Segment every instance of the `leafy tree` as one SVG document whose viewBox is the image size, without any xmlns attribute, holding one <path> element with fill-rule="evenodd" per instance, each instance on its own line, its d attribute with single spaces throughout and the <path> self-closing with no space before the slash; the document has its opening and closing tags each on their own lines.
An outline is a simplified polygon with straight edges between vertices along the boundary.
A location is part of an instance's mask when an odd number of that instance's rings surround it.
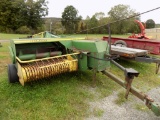
<svg viewBox="0 0 160 120">
<path fill-rule="evenodd" d="M 149 18 L 146 22 L 146 28 L 155 28 L 155 24 L 154 20 L 150 19 Z"/>
<path fill-rule="evenodd" d="M 103 27 L 100 27 L 98 32 L 99 34 L 102 34 L 102 33 L 105 34 L 108 33 L 108 29 L 106 25 L 107 23 L 109 23 L 109 18 L 108 17 L 105 17 L 101 19 L 98 21 L 98 26 L 103 26 Z M 104 26 L 105 25 L 105 26 Z"/>
<path fill-rule="evenodd" d="M 36 29 L 41 26 L 43 21 L 42 22 L 42 17 L 43 17 L 48 14 L 47 2 L 44 0 L 9 0 L 0 0 L 0 25 L 1 30 L 5 31 L 10 30 L 16 31 L 16 29 L 23 27 L 21 26 L 26 26 L 32 29 Z"/>
<path fill-rule="evenodd" d="M 86 29 L 90 29 L 89 28 L 88 26 L 91 18 L 90 18 L 88 15 L 84 21 L 83 19 L 83 28 L 81 23 L 81 25 L 80 28 L 81 26 L 81 30 L 86 30 L 81 33 L 87 34 L 89 31 Z"/>
<path fill-rule="evenodd" d="M 52 30 L 53 28 L 53 33 L 56 34 L 63 34 L 64 29 L 63 28 L 62 23 L 60 21 L 56 21 L 58 22 L 54 22 L 56 23 L 54 24 Z"/>
<path fill-rule="evenodd" d="M 135 11 L 130 8 L 130 6 L 121 4 L 117 5 L 112 8 L 111 9 L 108 13 L 108 14 L 110 18 L 111 23 L 113 21 L 121 20 L 122 19 L 127 18 L 136 14 L 137 14 Z M 127 28 L 131 21 L 132 21 L 136 18 L 133 18 L 129 20 L 126 20 L 114 23 L 111 27 L 112 33 L 121 34 L 126 33 L 128 28 Z M 136 19 L 138 19 L 137 17 Z"/>
<path fill-rule="evenodd" d="M 16 33 L 25 34 L 26 34 L 30 32 L 30 29 L 26 26 L 22 26 L 16 30 Z"/>
<path fill-rule="evenodd" d="M 93 15 L 88 24 L 88 29 L 90 29 L 89 32 L 90 33 L 94 34 L 98 32 L 98 28 L 94 28 L 97 27 L 98 27 L 98 20 L 97 20 L 95 15 Z"/>
<path fill-rule="evenodd" d="M 86 32 L 84 31 L 85 29 L 85 24 L 83 20 L 81 20 L 78 24 L 78 33 L 82 34 Z"/>
<path fill-rule="evenodd" d="M 32 29 L 37 29 L 37 27 L 40 27 L 42 25 L 43 21 L 42 17 L 44 17 L 48 14 L 48 10 L 47 3 L 45 0 L 36 0 L 38 1 L 32 0 L 27 0 L 25 4 L 26 4 L 24 15 L 26 15 L 23 17 L 26 17 L 26 22 L 27 26 L 31 28 Z"/>
<path fill-rule="evenodd" d="M 95 16 L 97 20 L 99 20 L 103 18 L 104 18 L 105 14 L 106 13 L 100 12 L 96 13 L 95 12 Z"/>
<path fill-rule="evenodd" d="M 129 21 L 128 26 L 127 32 L 130 33 L 140 33 L 141 32 L 140 27 L 134 20 L 133 21 Z"/>
<path fill-rule="evenodd" d="M 22 13 L 24 6 L 24 0 L 0 0 L 0 4 L 1 2 L 0 7 L 0 26 L 2 26 L 2 28 L 5 32 L 8 29 L 15 30 L 20 27 L 23 23 L 24 19 L 21 19 L 23 14 Z"/>
<path fill-rule="evenodd" d="M 62 14 L 62 24 L 65 28 L 67 33 L 71 34 L 72 33 L 76 32 L 77 28 L 78 30 L 78 25 L 79 21 L 83 18 L 80 16 L 78 16 L 78 10 L 75 9 L 77 8 L 75 8 L 71 5 L 69 6 L 68 6 L 65 8 L 63 13 Z"/>
</svg>

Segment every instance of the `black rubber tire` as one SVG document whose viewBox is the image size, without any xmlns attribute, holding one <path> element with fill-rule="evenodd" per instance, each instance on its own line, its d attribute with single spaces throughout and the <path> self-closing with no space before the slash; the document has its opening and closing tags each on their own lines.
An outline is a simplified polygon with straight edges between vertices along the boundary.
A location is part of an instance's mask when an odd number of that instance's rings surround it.
<svg viewBox="0 0 160 120">
<path fill-rule="evenodd" d="M 17 70 L 14 64 L 9 64 L 8 67 L 8 79 L 9 83 L 12 83 L 19 82 L 19 78 L 17 74 Z"/>
<path fill-rule="evenodd" d="M 117 40 L 114 44 L 115 46 L 126 47 L 127 47 L 127 43 L 125 41 L 121 40 Z"/>
</svg>

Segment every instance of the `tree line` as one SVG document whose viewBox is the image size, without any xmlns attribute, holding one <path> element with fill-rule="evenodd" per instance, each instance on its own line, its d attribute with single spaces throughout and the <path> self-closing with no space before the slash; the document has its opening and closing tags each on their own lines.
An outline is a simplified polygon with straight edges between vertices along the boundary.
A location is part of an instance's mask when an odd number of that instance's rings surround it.
<svg viewBox="0 0 160 120">
<path fill-rule="evenodd" d="M 41 19 L 44 17 L 47 15 L 48 15 L 48 11 L 47 2 L 44 0 L 36 0 L 38 1 L 32 0 L 0 0 L 0 32 L 16 32 L 20 33 L 23 29 L 24 32 L 35 31 L 39 29 L 41 29 L 42 25 L 45 22 Z"/>
<path fill-rule="evenodd" d="M 48 9 L 47 4 L 49 3 L 45 0 L 0 0 L 0 32 L 11 33 L 35 33 L 43 31 L 48 30 L 54 33 L 55 34 L 71 34 L 75 33 L 84 34 L 103 34 L 108 32 L 108 30 L 107 26 L 104 26 L 105 24 L 132 16 L 138 14 L 135 10 L 131 9 L 130 6 L 120 4 L 113 7 L 111 9 L 108 13 L 108 17 L 105 17 L 105 13 L 101 12 L 96 13 L 91 17 L 87 16 L 84 20 L 82 16 L 78 15 L 78 11 L 74 6 L 70 5 L 65 7 L 61 17 L 57 21 L 53 22 L 45 18 L 48 14 Z M 140 32 L 139 26 L 133 21 L 136 20 L 140 20 L 139 16 L 133 18 L 111 24 L 111 32 L 114 34 L 136 33 Z M 144 24 L 148 28 L 153 28 L 155 27 L 155 23 L 152 19 L 148 19 Z"/>
<path fill-rule="evenodd" d="M 126 5 L 120 4 L 111 8 L 111 9 L 108 13 L 108 17 L 105 17 L 105 13 L 101 12 L 95 13 L 91 18 L 88 16 L 87 15 L 86 19 L 80 19 L 83 17 L 79 16 L 78 15 L 78 10 L 72 6 L 67 6 L 62 14 L 62 20 L 61 22 L 65 29 L 62 30 L 65 30 L 60 32 L 62 32 L 71 34 L 72 33 L 80 33 L 97 34 L 101 34 L 108 33 L 107 23 L 114 23 L 112 24 L 111 25 L 111 33 L 116 34 L 134 33 L 138 33 L 140 32 L 140 28 L 138 24 L 134 21 L 137 20 L 141 21 L 140 20 L 140 16 L 137 16 L 133 18 L 127 19 L 122 21 L 118 21 L 125 18 L 129 18 L 130 16 L 134 16 L 138 14 L 140 14 L 139 13 L 132 9 L 131 9 L 129 5 Z M 154 28 L 155 26 L 155 22 L 151 19 L 150 19 L 145 22 L 147 23 L 143 23 L 146 28 Z M 53 30 L 56 32 L 56 29 Z M 114 22 L 117 21 L 119 22 Z"/>
</svg>

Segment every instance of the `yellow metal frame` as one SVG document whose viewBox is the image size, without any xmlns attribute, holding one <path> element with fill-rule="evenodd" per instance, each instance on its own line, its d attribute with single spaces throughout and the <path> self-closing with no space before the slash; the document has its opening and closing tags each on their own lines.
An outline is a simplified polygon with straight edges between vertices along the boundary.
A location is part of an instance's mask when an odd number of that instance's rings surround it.
<svg viewBox="0 0 160 120">
<path fill-rule="evenodd" d="M 40 33 L 32 35 L 32 37 L 41 36 L 42 39 L 43 37 L 44 32 L 40 32 Z"/>
<path fill-rule="evenodd" d="M 67 54 L 58 56 L 50 57 L 39 59 L 32 60 L 24 61 L 20 60 L 16 55 L 16 59 L 17 59 L 19 63 L 28 63 L 40 61 L 45 60 L 57 58 L 68 56 L 81 54 L 79 53 L 73 53 L 71 54 Z"/>
<path fill-rule="evenodd" d="M 60 41 L 73 40 L 85 40 L 85 38 L 33 38 L 31 39 L 13 39 L 13 41 L 15 44 L 19 44 L 30 43 L 34 43 L 47 42 L 53 42 Z"/>
</svg>

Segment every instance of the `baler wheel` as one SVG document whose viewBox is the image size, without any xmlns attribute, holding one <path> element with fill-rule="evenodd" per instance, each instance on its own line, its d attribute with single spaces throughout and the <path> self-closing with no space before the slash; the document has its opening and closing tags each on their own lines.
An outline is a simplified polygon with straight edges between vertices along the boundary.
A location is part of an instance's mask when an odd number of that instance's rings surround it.
<svg viewBox="0 0 160 120">
<path fill-rule="evenodd" d="M 9 64 L 8 67 L 8 79 L 9 83 L 12 83 L 19 82 L 19 78 L 17 74 L 17 70 L 14 64 Z"/>
</svg>

